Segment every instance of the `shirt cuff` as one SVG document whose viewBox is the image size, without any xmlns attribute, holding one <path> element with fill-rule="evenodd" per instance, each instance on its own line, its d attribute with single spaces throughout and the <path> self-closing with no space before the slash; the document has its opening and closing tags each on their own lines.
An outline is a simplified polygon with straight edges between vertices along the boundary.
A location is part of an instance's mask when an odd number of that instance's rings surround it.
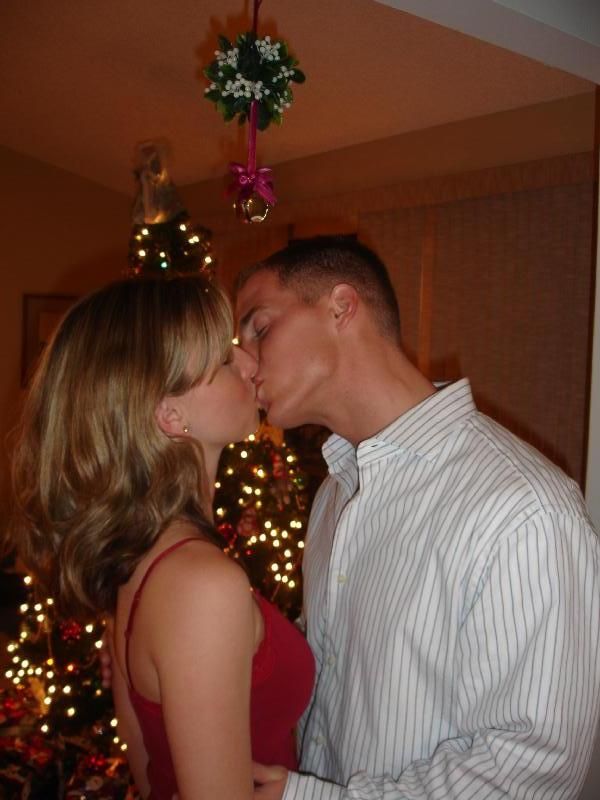
<svg viewBox="0 0 600 800">
<path fill-rule="evenodd" d="M 327 781 L 321 780 L 311 775 L 298 773 L 289 771 L 288 777 L 282 800 L 343 800 L 345 789 L 344 787 Z"/>
</svg>

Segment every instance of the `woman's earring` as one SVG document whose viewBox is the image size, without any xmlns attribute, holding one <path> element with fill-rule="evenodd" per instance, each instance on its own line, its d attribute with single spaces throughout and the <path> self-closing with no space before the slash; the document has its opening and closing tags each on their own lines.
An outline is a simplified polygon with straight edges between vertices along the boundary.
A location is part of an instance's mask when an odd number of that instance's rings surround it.
<svg viewBox="0 0 600 800">
<path fill-rule="evenodd" d="M 188 432 L 189 434 L 189 430 L 188 426 L 183 426 L 183 432 L 187 434 Z"/>
</svg>

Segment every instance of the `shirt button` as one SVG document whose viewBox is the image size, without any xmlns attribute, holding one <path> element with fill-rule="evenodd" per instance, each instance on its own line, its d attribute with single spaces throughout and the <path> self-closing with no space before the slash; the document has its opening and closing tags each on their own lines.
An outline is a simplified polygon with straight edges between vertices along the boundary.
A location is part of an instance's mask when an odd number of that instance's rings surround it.
<svg viewBox="0 0 600 800">
<path fill-rule="evenodd" d="M 332 666 L 335 664 L 336 660 L 336 659 L 335 655 L 331 654 L 327 657 L 326 663 L 328 664 L 326 665 Z"/>
<path fill-rule="evenodd" d="M 325 740 L 324 736 L 320 735 L 316 735 L 313 740 L 315 744 L 321 746 L 325 744 Z"/>
<path fill-rule="evenodd" d="M 346 583 L 347 581 L 347 576 L 343 574 L 339 574 L 337 577 L 337 580 L 338 584 L 342 585 Z"/>
</svg>

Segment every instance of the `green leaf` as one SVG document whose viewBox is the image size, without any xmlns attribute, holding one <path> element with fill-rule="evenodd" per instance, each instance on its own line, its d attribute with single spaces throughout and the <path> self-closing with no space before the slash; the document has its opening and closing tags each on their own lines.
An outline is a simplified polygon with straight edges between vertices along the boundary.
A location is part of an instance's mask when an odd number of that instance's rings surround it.
<svg viewBox="0 0 600 800">
<path fill-rule="evenodd" d="M 259 130 L 263 131 L 267 128 L 271 120 L 271 115 L 263 102 L 260 102 L 258 106 L 257 122 L 257 126 Z"/>
<path fill-rule="evenodd" d="M 221 67 L 221 71 L 223 75 L 221 79 L 225 81 L 229 79 L 233 80 L 237 73 L 236 69 L 229 65 L 225 65 Z"/>
<path fill-rule="evenodd" d="M 242 112 L 247 112 L 248 108 L 250 104 L 250 99 L 243 97 L 241 98 L 236 98 L 232 105 L 232 109 L 235 114 Z"/>
<path fill-rule="evenodd" d="M 224 52 L 228 51 L 228 50 L 232 49 L 232 44 L 224 35 L 219 35 L 218 38 L 219 49 Z"/>
<path fill-rule="evenodd" d="M 219 100 L 221 96 L 219 91 L 217 90 L 212 90 L 206 93 L 205 93 L 204 97 L 209 101 L 217 103 Z"/>
<path fill-rule="evenodd" d="M 305 74 L 300 70 L 295 68 L 293 76 L 292 75 L 291 80 L 295 82 L 300 84 L 305 82 L 306 78 Z"/>
</svg>

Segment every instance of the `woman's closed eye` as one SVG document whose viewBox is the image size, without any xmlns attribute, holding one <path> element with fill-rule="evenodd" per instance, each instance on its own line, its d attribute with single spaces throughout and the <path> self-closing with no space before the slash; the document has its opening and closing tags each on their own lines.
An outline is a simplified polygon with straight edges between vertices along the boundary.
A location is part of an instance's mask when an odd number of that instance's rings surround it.
<svg viewBox="0 0 600 800">
<path fill-rule="evenodd" d="M 266 324 L 254 327 L 253 334 L 253 339 L 258 340 L 264 337 L 268 329 L 268 325 Z"/>
</svg>

